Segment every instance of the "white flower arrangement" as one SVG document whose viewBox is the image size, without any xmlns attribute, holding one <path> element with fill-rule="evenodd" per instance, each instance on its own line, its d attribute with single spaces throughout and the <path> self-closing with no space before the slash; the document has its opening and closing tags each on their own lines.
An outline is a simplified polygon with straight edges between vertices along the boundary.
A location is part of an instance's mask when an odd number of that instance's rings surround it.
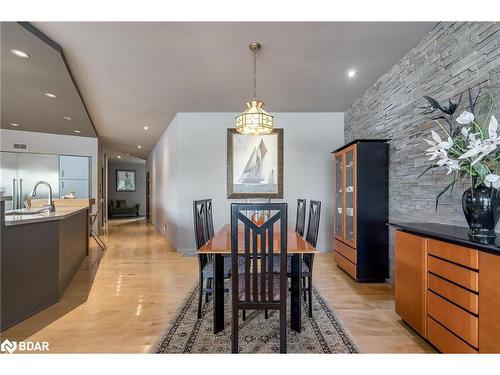
<svg viewBox="0 0 500 375">
<path fill-rule="evenodd" d="M 425 97 L 431 104 L 431 108 L 438 109 L 449 116 L 449 119 L 444 116 L 434 118 L 435 123 L 443 130 L 446 136 L 442 138 L 436 131 L 431 130 L 431 140 L 423 139 L 431 147 L 426 150 L 426 154 L 433 163 L 419 177 L 431 169 L 440 168 L 446 168 L 446 175 L 452 175 L 452 181 L 438 196 L 436 200 L 436 208 L 440 196 L 449 189 L 453 189 L 454 185 L 460 180 L 470 179 L 473 189 L 483 184 L 500 190 L 500 137 L 498 133 L 498 121 L 491 113 L 492 105 L 490 105 L 488 114 L 481 125 L 474 113 L 474 106 L 471 98 L 471 112 L 463 111 L 455 120 L 459 125 L 453 128 L 453 112 L 459 104 L 453 104 L 450 100 L 450 107 L 453 111 L 443 109 L 434 99 Z M 439 120 L 444 118 L 449 123 L 449 131 L 444 127 Z"/>
</svg>

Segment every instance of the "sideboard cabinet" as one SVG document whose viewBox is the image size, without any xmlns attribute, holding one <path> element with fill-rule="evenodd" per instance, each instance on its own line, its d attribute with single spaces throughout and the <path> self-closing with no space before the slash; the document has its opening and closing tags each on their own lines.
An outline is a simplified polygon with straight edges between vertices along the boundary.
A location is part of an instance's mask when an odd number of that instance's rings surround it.
<svg viewBox="0 0 500 375">
<path fill-rule="evenodd" d="M 395 264 L 396 312 L 409 325 L 441 352 L 446 353 L 500 353 L 500 251 L 496 252 L 493 248 L 475 248 L 468 245 L 466 237 L 460 236 L 461 229 L 449 230 L 448 226 L 434 224 L 434 232 L 414 230 L 423 227 L 432 228 L 433 224 L 421 224 L 410 228 L 405 226 L 396 232 L 395 251 Z M 447 235 L 451 234 L 460 238 L 458 243 Z M 440 237 L 439 232 L 448 234 L 444 237 Z"/>
<path fill-rule="evenodd" d="M 333 244 L 335 260 L 338 266 L 356 280 L 369 282 L 382 281 L 389 277 L 388 240 L 388 230 L 387 226 L 388 216 L 388 144 L 386 140 L 356 140 L 333 152 L 334 168 L 334 233 Z"/>
</svg>

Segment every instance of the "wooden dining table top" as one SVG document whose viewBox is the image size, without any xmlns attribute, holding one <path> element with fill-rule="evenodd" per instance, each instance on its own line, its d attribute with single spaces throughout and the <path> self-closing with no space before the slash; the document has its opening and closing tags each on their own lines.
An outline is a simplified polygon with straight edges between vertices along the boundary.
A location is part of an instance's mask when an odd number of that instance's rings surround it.
<svg viewBox="0 0 500 375">
<path fill-rule="evenodd" d="M 231 254 L 231 229 L 230 224 L 226 224 L 218 231 L 211 240 L 210 240 L 197 251 L 198 254 Z M 319 252 L 300 235 L 291 228 L 288 228 L 287 237 L 287 254 L 315 254 Z M 274 228 L 273 253 L 278 254 L 280 253 L 280 236 L 279 225 Z M 240 224 L 238 227 L 238 251 L 242 253 L 244 252 L 244 225 Z"/>
</svg>

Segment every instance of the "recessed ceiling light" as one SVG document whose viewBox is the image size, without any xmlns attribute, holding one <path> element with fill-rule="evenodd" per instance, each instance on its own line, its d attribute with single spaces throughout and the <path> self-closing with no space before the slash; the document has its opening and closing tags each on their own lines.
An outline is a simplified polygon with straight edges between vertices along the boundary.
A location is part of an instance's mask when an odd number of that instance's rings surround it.
<svg viewBox="0 0 500 375">
<path fill-rule="evenodd" d="M 52 93 L 46 92 L 45 95 L 46 97 L 54 99 L 55 97 L 56 99 L 56 95 Z"/>
<path fill-rule="evenodd" d="M 75 133 L 81 133 L 81 131 L 79 130 L 74 130 Z"/>
<path fill-rule="evenodd" d="M 119 159 L 122 157 L 119 155 L 116 157 Z"/>
<path fill-rule="evenodd" d="M 137 148 L 140 149 L 143 147 L 140 145 L 138 145 Z"/>
<path fill-rule="evenodd" d="M 16 56 L 26 59 L 27 59 L 31 56 L 29 54 L 23 51 L 15 49 L 12 49 L 11 52 L 13 54 Z"/>
<path fill-rule="evenodd" d="M 16 123 L 10 123 L 11 126 L 15 127 L 19 127 L 20 125 Z"/>
<path fill-rule="evenodd" d="M 72 118 L 68 116 L 63 116 L 63 119 L 70 121 L 72 120 Z"/>
<path fill-rule="evenodd" d="M 356 71 L 354 70 L 349 70 L 347 74 L 349 78 L 353 78 L 356 74 Z"/>
<path fill-rule="evenodd" d="M 150 128 L 148 126 L 144 126 L 144 130 L 148 130 Z"/>
</svg>

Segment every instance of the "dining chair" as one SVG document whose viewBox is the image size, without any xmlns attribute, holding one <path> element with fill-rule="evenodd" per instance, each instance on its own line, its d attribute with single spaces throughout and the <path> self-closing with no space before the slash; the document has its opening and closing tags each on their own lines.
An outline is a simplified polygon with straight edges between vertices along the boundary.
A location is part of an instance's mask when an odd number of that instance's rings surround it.
<svg viewBox="0 0 500 375">
<path fill-rule="evenodd" d="M 305 240 L 314 247 L 316 247 L 319 230 L 321 207 L 321 201 L 310 200 L 308 226 Z M 308 296 L 309 317 L 312 317 L 312 278 L 313 268 L 314 254 L 304 254 L 302 272 L 304 298 L 306 301 Z M 305 284 L 307 279 L 307 285 Z"/>
<path fill-rule="evenodd" d="M 212 208 L 212 199 L 205 199 L 203 200 L 197 200 L 193 201 L 193 214 L 195 238 L 197 251 L 209 240 L 213 238 L 214 234 Z M 200 320 L 203 300 L 203 294 L 205 294 L 205 303 L 208 303 L 209 297 L 213 292 L 212 286 L 214 277 L 213 256 L 209 254 L 198 254 L 199 268 L 199 281 L 198 318 Z M 230 278 L 231 272 L 231 262 L 230 257 L 224 257 L 224 279 Z M 240 259 L 240 268 L 243 269 L 243 263 Z M 226 293 L 230 290 L 225 289 Z M 203 285 L 206 281 L 206 286 Z"/>
<path fill-rule="evenodd" d="M 232 310 L 232 353 L 239 353 L 239 310 L 278 310 L 280 322 L 280 353 L 286 353 L 286 321 L 287 275 L 287 203 L 231 203 L 231 228 Z M 249 211 L 271 211 L 271 216 L 259 226 L 244 214 Z M 279 252 L 280 266 L 280 271 L 277 275 L 273 269 L 273 262 L 269 262 L 268 259 L 274 259 L 274 251 Z M 280 227 L 279 238 L 279 249 L 274 249 L 274 239 L 277 234 L 273 231 L 275 223 L 279 223 Z M 239 249 L 239 234 L 238 226 L 241 221 L 244 227 L 243 238 L 244 249 Z M 243 250 L 244 255 L 244 273 L 238 273 L 239 252 Z"/>
<path fill-rule="evenodd" d="M 99 217 L 103 208 L 104 199 L 102 198 L 101 198 L 98 203 L 97 210 L 95 214 L 90 214 L 89 217 L 90 218 L 89 223 L 89 234 L 103 251 L 106 250 L 107 246 L 106 245 L 100 237 L 98 233 L 94 229 L 95 224 Z"/>
<path fill-rule="evenodd" d="M 297 199 L 297 207 L 296 220 L 296 224 L 295 231 L 298 233 L 302 236 L 304 236 L 305 221 L 306 215 L 306 199 Z"/>
</svg>

